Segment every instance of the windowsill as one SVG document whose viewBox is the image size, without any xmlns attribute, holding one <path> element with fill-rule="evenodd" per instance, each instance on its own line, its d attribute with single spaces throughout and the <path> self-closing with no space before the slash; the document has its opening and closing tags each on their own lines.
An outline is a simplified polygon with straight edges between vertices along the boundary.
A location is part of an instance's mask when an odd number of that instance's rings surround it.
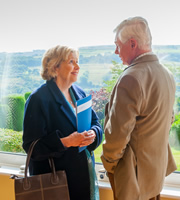
<svg viewBox="0 0 180 200">
<path fill-rule="evenodd" d="M 168 186 L 169 187 L 165 186 L 164 186 L 162 191 L 161 192 L 161 196 L 167 198 L 180 199 L 180 188 L 178 188 L 171 186 L 172 187 Z M 24 174 L 19 168 L 9 167 L 2 166 L 0 169 L 0 175 L 3 174 L 1 175 L 6 175 L 10 177 L 12 173 L 13 174 L 14 174 L 18 176 L 23 176 Z M 105 181 L 103 181 L 99 180 L 98 182 L 99 188 L 107 190 L 111 190 L 111 187 L 109 182 Z"/>
<path fill-rule="evenodd" d="M 24 154 L 15 154 L 3 152 L 0 152 L 0 174 L 9 175 L 14 174 L 18 176 L 23 176 L 23 172 L 24 171 L 20 170 L 21 166 L 25 164 L 26 160 L 26 155 Z"/>
<path fill-rule="evenodd" d="M 26 156 L 25 154 L 21 154 L 17 155 L 18 154 L 5 153 L 1 153 L 0 156 L 0 175 L 6 175 L 10 177 L 11 174 L 14 174 L 18 176 L 24 176 L 24 173 L 21 169 L 20 171 L 20 166 L 24 165 L 26 160 Z M 180 199 L 180 173 L 172 173 L 172 174 L 167 177 L 166 177 L 163 189 L 161 192 L 161 196 L 167 198 L 176 199 Z M 111 190 L 111 188 L 110 184 L 103 167 L 102 163 L 96 163 L 96 167 L 95 167 L 97 175 L 99 187 L 102 189 Z M 12 163 L 13 160 L 13 165 Z"/>
<path fill-rule="evenodd" d="M 165 181 L 163 189 L 161 192 L 161 196 L 165 198 L 178 199 L 180 199 L 180 173 L 172 173 L 172 174 L 165 178 Z M 96 164 L 96 171 L 100 173 L 98 173 L 97 174 L 99 186 L 100 188 L 105 189 L 111 190 L 111 188 L 110 184 L 108 180 L 108 178 L 104 172 L 101 171 L 103 171 L 103 167 L 102 164 Z M 103 179 L 101 178 L 104 177 Z M 100 172 L 99 171 L 100 169 Z"/>
<path fill-rule="evenodd" d="M 9 175 L 9 176 L 13 174 L 13 175 L 22 176 L 23 177 L 24 176 L 24 172 L 19 169 L 20 168 L 11 167 L 1 166 L 0 169 L 0 176 L 1 174 L 5 175 Z"/>
<path fill-rule="evenodd" d="M 180 199 L 180 188 L 170 187 L 168 187 L 164 186 L 162 191 L 161 192 L 161 196 L 163 197 L 176 199 Z"/>
<path fill-rule="evenodd" d="M 180 199 L 180 188 L 170 187 L 168 187 L 164 186 L 162 191 L 161 192 L 161 196 L 167 198 Z M 98 184 L 99 182 L 99 187 L 103 189 L 106 189 L 111 190 L 111 187 L 109 182 L 107 182 L 99 181 Z"/>
</svg>

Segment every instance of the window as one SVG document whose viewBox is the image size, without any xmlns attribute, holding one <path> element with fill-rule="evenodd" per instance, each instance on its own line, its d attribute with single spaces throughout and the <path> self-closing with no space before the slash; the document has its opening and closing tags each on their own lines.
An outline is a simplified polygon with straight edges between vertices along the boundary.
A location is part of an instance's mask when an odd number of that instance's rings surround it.
<svg viewBox="0 0 180 200">
<path fill-rule="evenodd" d="M 178 168 L 180 172 L 180 117 L 179 113 L 180 109 L 180 91 L 179 84 L 180 62 L 180 42 L 179 38 L 180 32 L 176 25 L 180 17 L 178 0 L 167 1 L 159 0 L 155 5 L 150 1 L 145 1 L 141 0 L 132 2 L 128 0 L 122 3 L 118 0 L 113 0 L 109 2 L 91 0 L 87 2 L 79 0 L 70 2 L 64 0 L 60 1 L 42 1 L 4 0 L 0 6 L 0 20 L 1 24 L 0 51 L 0 151 L 5 152 L 24 153 L 21 146 L 22 128 L 22 124 L 25 100 L 31 92 L 43 83 L 39 73 L 41 66 L 41 59 L 45 50 L 57 44 L 67 45 L 79 47 L 80 55 L 79 59 L 81 68 L 79 77 L 78 84 L 84 88 L 87 93 L 90 93 L 102 101 L 94 101 L 95 109 L 100 119 L 102 126 L 104 118 L 103 113 L 104 106 L 108 99 L 108 95 L 103 88 L 106 86 L 111 77 L 111 67 L 115 67 L 117 63 L 121 63 L 120 59 L 114 53 L 115 48 L 113 30 L 120 21 L 130 16 L 140 15 L 144 17 L 148 20 L 152 34 L 153 40 L 153 49 L 165 66 L 173 72 L 176 80 L 177 86 L 175 108 L 176 121 L 170 133 L 170 143 Z M 96 161 L 100 163 L 101 145 L 96 151 Z M 160 15 L 159 7 L 163 11 Z"/>
</svg>

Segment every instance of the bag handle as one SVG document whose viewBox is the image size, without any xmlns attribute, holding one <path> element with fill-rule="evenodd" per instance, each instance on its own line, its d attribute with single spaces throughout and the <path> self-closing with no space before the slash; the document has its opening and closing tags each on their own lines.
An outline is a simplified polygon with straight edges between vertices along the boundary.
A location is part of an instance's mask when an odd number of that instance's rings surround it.
<svg viewBox="0 0 180 200">
<path fill-rule="evenodd" d="M 24 178 L 24 189 L 28 190 L 31 186 L 29 181 L 28 183 L 28 179 L 27 174 L 29 164 L 31 157 L 34 147 L 40 139 L 37 140 L 32 142 L 29 148 L 27 155 L 25 167 Z M 57 184 L 59 181 L 59 179 L 56 173 L 54 162 L 53 158 L 49 158 L 49 162 L 52 173 L 52 175 L 51 180 L 52 184 Z"/>
<path fill-rule="evenodd" d="M 32 142 L 29 148 L 27 155 L 25 167 L 24 177 L 27 179 L 27 173 L 30 160 L 34 147 L 39 140 L 40 139 L 37 140 Z"/>
</svg>

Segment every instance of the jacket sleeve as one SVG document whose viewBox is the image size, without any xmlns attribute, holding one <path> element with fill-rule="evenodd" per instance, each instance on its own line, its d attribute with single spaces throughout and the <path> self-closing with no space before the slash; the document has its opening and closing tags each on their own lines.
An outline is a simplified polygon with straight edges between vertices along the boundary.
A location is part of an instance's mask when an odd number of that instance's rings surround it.
<svg viewBox="0 0 180 200">
<path fill-rule="evenodd" d="M 125 75 L 117 84 L 113 92 L 113 99 L 111 98 L 108 106 L 106 109 L 107 115 L 106 113 L 105 120 L 104 130 L 105 136 L 105 140 L 103 144 L 103 151 L 101 159 L 106 170 L 111 173 L 114 173 L 114 170 L 119 161 L 123 157 L 126 147 L 130 140 L 132 131 L 135 127 L 136 122 L 136 118 L 140 112 L 140 107 L 142 99 L 142 92 L 138 80 L 131 76 Z"/>
<path fill-rule="evenodd" d="M 32 158 L 36 160 L 41 160 L 46 159 L 51 156 L 52 157 L 60 157 L 66 149 L 61 142 L 59 136 L 61 131 L 57 130 L 51 133 L 47 133 L 47 127 L 48 121 L 43 111 L 47 106 L 45 102 L 42 102 L 41 98 L 39 98 L 36 94 L 30 96 L 30 97 L 27 101 L 25 107 L 24 119 L 23 128 L 23 147 L 26 152 L 28 152 L 29 147 L 31 143 L 35 140 L 40 139 L 36 145 L 35 144 L 34 150 L 32 154 Z"/>
</svg>

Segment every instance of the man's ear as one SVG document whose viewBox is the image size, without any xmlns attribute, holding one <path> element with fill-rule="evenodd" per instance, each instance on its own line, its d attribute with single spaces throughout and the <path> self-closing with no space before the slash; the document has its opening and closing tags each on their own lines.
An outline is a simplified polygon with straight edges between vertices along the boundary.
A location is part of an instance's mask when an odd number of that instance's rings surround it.
<svg viewBox="0 0 180 200">
<path fill-rule="evenodd" d="M 130 41 L 131 43 L 131 48 L 136 48 L 137 46 L 137 41 L 136 40 L 132 38 Z"/>
</svg>

